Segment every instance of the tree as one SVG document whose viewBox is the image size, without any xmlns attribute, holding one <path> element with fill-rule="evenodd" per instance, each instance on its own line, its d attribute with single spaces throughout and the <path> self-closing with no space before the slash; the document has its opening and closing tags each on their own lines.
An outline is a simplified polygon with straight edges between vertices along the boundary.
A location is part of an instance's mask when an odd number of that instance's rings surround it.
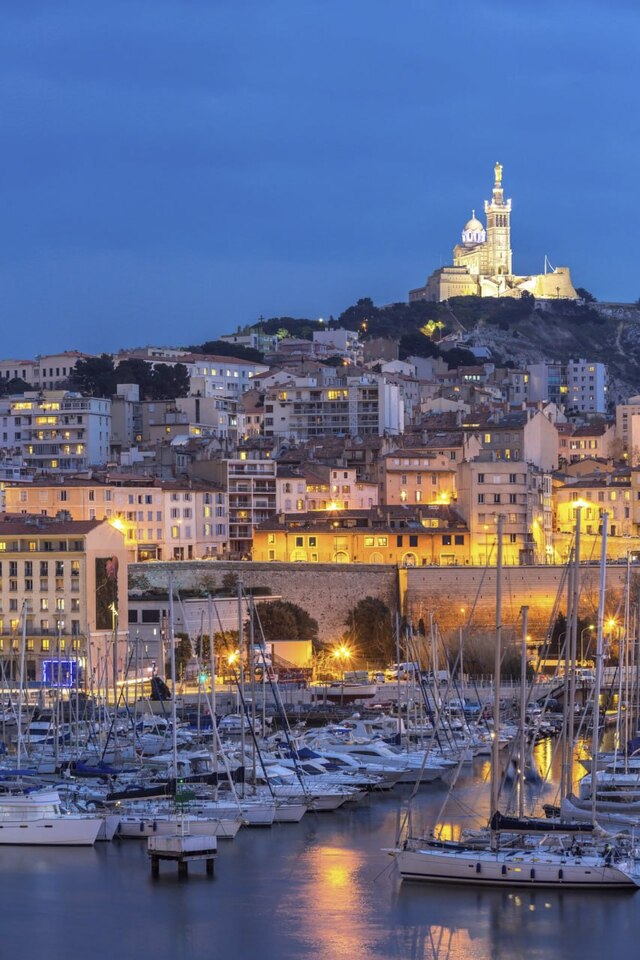
<svg viewBox="0 0 640 960">
<path fill-rule="evenodd" d="M 177 363 L 173 365 L 156 363 L 153 367 L 149 389 L 149 399 L 156 400 L 171 400 L 188 396 L 190 384 L 188 368 L 183 363 Z"/>
<path fill-rule="evenodd" d="M 5 395 L 24 394 L 25 392 L 33 389 L 33 387 L 19 377 L 8 379 L 0 379 L 0 395 Z"/>
<path fill-rule="evenodd" d="M 137 384 L 140 389 L 140 397 L 144 400 L 150 398 L 151 386 L 153 378 L 153 365 L 139 358 L 132 358 L 121 361 L 115 369 L 116 384 L 127 383 Z"/>
<path fill-rule="evenodd" d="M 370 655 L 374 658 L 387 662 L 393 661 L 395 654 L 395 642 L 390 608 L 379 598 L 368 596 L 358 602 L 354 608 L 348 613 L 345 624 L 348 629 L 350 637 L 356 646 L 360 656 Z"/>
<path fill-rule="evenodd" d="M 318 635 L 318 622 L 305 610 L 292 602 L 273 600 L 275 601 L 258 603 L 255 607 L 255 625 L 256 635 L 268 642 L 275 642 L 279 640 L 287 640 L 310 639 L 315 643 Z"/>
<path fill-rule="evenodd" d="M 224 341 L 216 340 L 210 340 L 198 345 L 192 345 L 184 348 L 190 352 L 207 355 L 214 355 L 228 357 L 255 363 L 260 363 L 264 361 L 264 354 L 258 350 L 240 344 L 228 343 Z"/>
<path fill-rule="evenodd" d="M 102 354 L 101 356 L 78 360 L 69 378 L 71 387 L 89 396 L 106 397 L 111 397 L 115 393 L 116 381 L 115 368 L 113 360 L 108 354 Z"/>
<path fill-rule="evenodd" d="M 597 298 L 586 289 L 579 286 L 576 290 L 578 297 L 587 303 L 593 303 L 597 302 Z"/>
<path fill-rule="evenodd" d="M 222 589 L 223 593 L 231 595 L 237 593 L 237 587 L 239 578 L 237 574 L 232 572 L 226 572 L 222 578 Z"/>
</svg>

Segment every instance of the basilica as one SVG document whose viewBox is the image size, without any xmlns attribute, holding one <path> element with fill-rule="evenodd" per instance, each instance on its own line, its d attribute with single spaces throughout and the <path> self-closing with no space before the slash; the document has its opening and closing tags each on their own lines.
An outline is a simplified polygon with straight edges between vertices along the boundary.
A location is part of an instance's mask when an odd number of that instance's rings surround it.
<svg viewBox="0 0 640 960">
<path fill-rule="evenodd" d="M 496 163 L 494 170 L 494 183 L 491 200 L 485 201 L 486 229 L 473 210 L 471 219 L 464 226 L 460 243 L 453 249 L 453 265 L 440 268 L 433 272 L 424 286 L 410 291 L 409 300 L 441 301 L 460 296 L 503 297 L 520 297 L 526 292 L 539 299 L 578 298 L 571 280 L 569 268 L 559 267 L 539 275 L 517 276 L 512 273 L 512 256 L 510 236 L 511 199 L 505 199 L 502 182 L 502 164 Z"/>
</svg>

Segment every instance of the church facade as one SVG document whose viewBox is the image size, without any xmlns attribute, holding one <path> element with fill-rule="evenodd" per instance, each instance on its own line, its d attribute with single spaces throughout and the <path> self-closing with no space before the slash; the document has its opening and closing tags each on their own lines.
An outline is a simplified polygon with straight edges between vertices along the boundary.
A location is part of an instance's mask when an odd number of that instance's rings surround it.
<svg viewBox="0 0 640 960">
<path fill-rule="evenodd" d="M 559 267 L 543 274 L 518 277 L 512 273 L 511 227 L 511 199 L 505 199 L 502 181 L 502 164 L 496 163 L 494 170 L 494 183 L 491 200 L 485 201 L 486 228 L 472 210 L 472 217 L 464 226 L 460 243 L 453 248 L 453 265 L 440 268 L 432 273 L 425 286 L 409 291 L 409 302 L 420 300 L 440 301 L 459 296 L 504 297 L 520 297 L 526 292 L 540 299 L 579 298 L 572 284 L 569 268 Z"/>
</svg>

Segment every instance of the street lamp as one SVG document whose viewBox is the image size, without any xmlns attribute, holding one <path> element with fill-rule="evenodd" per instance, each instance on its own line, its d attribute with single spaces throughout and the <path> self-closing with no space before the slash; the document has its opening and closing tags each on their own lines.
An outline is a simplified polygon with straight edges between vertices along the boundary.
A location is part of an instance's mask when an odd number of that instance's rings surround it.
<svg viewBox="0 0 640 960">
<path fill-rule="evenodd" d="M 344 644 L 341 644 L 332 651 L 332 656 L 339 662 L 341 670 L 341 705 L 343 705 L 344 691 L 344 683 L 345 663 L 351 659 L 353 655 L 348 646 Z"/>
</svg>

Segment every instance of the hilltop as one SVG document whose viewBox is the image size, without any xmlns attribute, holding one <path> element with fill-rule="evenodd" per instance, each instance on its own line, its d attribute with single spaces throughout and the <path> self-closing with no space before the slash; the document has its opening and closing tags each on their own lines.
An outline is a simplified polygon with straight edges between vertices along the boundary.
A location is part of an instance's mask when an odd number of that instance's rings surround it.
<svg viewBox="0 0 640 960">
<path fill-rule="evenodd" d="M 342 327 L 359 331 L 364 338 L 390 337 L 400 341 L 400 355 L 446 356 L 450 366 L 473 362 L 468 346 L 488 347 L 496 363 L 517 366 L 543 359 L 569 360 L 582 358 L 607 364 L 610 377 L 610 398 L 615 402 L 640 391 L 640 304 L 601 304 L 597 302 L 541 301 L 525 296 L 520 299 L 461 297 L 438 303 L 422 301 L 410 303 L 400 302 L 377 307 L 370 298 L 362 298 L 342 312 L 337 319 L 331 317 L 323 328 Z M 253 326 L 311 339 L 313 329 L 319 329 L 318 321 L 280 317 Z M 437 342 L 453 333 L 461 336 L 459 349 L 446 351 Z"/>
</svg>

